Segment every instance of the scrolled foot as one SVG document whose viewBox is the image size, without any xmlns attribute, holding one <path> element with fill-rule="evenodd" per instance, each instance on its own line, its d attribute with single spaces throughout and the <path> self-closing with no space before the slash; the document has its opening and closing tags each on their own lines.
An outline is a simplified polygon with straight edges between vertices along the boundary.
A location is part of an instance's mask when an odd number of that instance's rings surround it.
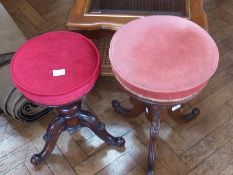
<svg viewBox="0 0 233 175">
<path fill-rule="evenodd" d="M 112 107 L 119 113 L 123 115 L 130 115 L 131 112 L 132 114 L 132 109 L 128 109 L 122 106 L 121 105 L 119 101 L 115 100 L 113 100 L 112 103 Z"/>
<path fill-rule="evenodd" d="M 120 147 L 125 145 L 125 140 L 121 137 L 117 137 L 115 138 L 115 142 L 116 143 L 112 144 Z"/>
<path fill-rule="evenodd" d="M 181 111 L 181 109 L 182 107 L 179 108 L 173 111 L 172 108 L 171 110 L 170 108 L 168 112 L 169 114 L 172 118 L 174 120 L 179 123 L 186 123 L 192 120 L 198 116 L 199 116 L 200 112 L 199 108 L 193 108 L 191 112 L 186 114 L 183 114 Z"/>
<path fill-rule="evenodd" d="M 197 117 L 200 113 L 200 109 L 198 108 L 193 108 L 190 114 L 188 114 L 184 115 L 184 118 L 186 121 L 190 121 Z"/>
<path fill-rule="evenodd" d="M 134 118 L 141 114 L 145 109 L 145 107 L 143 103 L 130 97 L 130 102 L 132 103 L 133 107 L 132 109 L 128 109 L 122 106 L 119 101 L 115 100 L 112 101 L 112 106 L 116 111 L 122 115 L 132 118 Z"/>
<path fill-rule="evenodd" d="M 87 127 L 91 129 L 94 133 L 104 141 L 109 144 L 111 145 L 118 146 L 123 146 L 125 144 L 125 140 L 121 137 L 114 137 L 108 133 L 106 129 L 105 130 L 105 125 L 99 121 L 97 117 L 88 112 L 89 111 L 80 110 L 78 113 L 78 117 L 80 121 L 80 125 L 83 127 Z"/>
<path fill-rule="evenodd" d="M 113 100 L 112 102 L 112 106 L 115 110 L 116 109 L 122 108 L 122 106 L 121 106 L 119 101 L 117 100 Z M 125 109 L 125 108 L 124 107 L 124 109 Z"/>
<path fill-rule="evenodd" d="M 43 161 L 41 157 L 41 155 L 37 154 L 33 155 L 33 157 L 31 159 L 31 163 L 34 165 L 38 165 Z"/>
</svg>

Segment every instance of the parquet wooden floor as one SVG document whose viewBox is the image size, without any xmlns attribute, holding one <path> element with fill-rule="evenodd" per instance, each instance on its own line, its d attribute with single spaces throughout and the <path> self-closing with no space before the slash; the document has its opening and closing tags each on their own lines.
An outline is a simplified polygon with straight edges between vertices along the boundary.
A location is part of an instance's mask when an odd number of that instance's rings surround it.
<svg viewBox="0 0 233 175">
<path fill-rule="evenodd" d="M 26 175 L 30 174 L 53 175 L 90 175 L 94 174 L 99 175 L 141 175 L 145 174 L 149 137 L 149 123 L 145 118 L 143 114 L 138 119 L 127 119 L 120 116 L 111 108 L 111 99 L 118 99 L 128 105 L 128 97 L 121 91 L 119 86 L 114 78 L 101 78 L 94 89 L 87 97 L 84 105 L 99 116 L 102 121 L 106 123 L 107 128 L 109 132 L 116 136 L 123 135 L 126 140 L 126 144 L 125 148 L 117 148 L 107 145 L 86 128 L 82 128 L 79 132 L 71 133 L 64 132 L 60 137 L 53 153 L 48 160 L 38 167 L 35 167 L 30 164 L 30 159 L 32 155 L 42 149 L 44 142 L 42 138 L 49 121 L 54 117 L 54 112 L 39 121 L 32 124 L 28 124 L 20 123 L 10 117 L 0 114 L 0 174 L 9 175 Z M 199 97 L 189 104 L 189 107 L 194 106 L 198 106 L 201 110 L 201 116 L 187 124 L 177 124 L 171 119 L 167 117 L 161 125 L 161 130 L 159 138 L 157 142 L 157 158 L 156 171 L 157 175 L 233 175 L 233 0 L 205 0 L 205 8 L 208 14 L 209 26 L 209 31 L 217 43 L 221 53 L 219 67 L 216 73 Z M 72 0 L 0 0 L 28 39 L 36 35 L 47 31 L 64 29 L 68 12 L 73 2 Z"/>
</svg>

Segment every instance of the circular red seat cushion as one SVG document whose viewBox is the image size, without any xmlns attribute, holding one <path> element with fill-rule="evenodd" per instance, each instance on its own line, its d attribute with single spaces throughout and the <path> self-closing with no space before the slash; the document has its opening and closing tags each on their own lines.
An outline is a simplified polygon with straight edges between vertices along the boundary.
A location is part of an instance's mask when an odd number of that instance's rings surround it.
<svg viewBox="0 0 233 175">
<path fill-rule="evenodd" d="M 113 72 L 115 73 L 116 77 L 125 88 L 137 95 L 148 99 L 165 101 L 174 100 L 179 100 L 193 95 L 200 91 L 205 86 L 207 82 L 216 70 L 218 64 L 219 54 L 215 43 L 208 33 L 196 24 L 190 21 L 180 17 L 170 16 L 152 16 L 135 20 L 121 27 L 115 34 L 111 42 L 110 49 L 110 60 Z"/>
<path fill-rule="evenodd" d="M 88 39 L 78 33 L 58 31 L 60 32 L 49 32 L 36 37 L 28 41 L 22 46 L 18 50 L 14 56 L 11 65 L 11 73 L 12 79 L 17 88 L 30 100 L 38 104 L 51 105 L 51 106 L 68 104 L 83 97 L 94 85 L 99 76 L 100 68 L 100 56 L 94 44 Z M 55 76 L 56 71 L 58 71 L 60 75 Z"/>
</svg>

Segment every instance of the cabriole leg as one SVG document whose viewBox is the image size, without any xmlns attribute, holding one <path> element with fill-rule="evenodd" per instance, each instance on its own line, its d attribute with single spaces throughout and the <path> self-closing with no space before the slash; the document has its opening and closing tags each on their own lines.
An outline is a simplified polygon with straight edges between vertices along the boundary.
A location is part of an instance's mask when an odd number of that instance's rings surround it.
<svg viewBox="0 0 233 175">
<path fill-rule="evenodd" d="M 135 99 L 132 97 L 130 97 L 130 101 L 133 106 L 133 108 L 131 109 L 126 109 L 125 107 L 121 106 L 120 102 L 116 100 L 113 100 L 112 103 L 112 107 L 119 113 L 124 116 L 131 117 L 129 118 L 134 118 L 138 116 L 145 110 L 145 106 L 143 102 L 140 101 Z"/>
<path fill-rule="evenodd" d="M 59 116 L 54 120 L 54 121 L 50 123 L 47 129 L 47 131 L 43 138 L 45 141 L 46 142 L 44 147 L 42 151 L 38 154 L 36 154 L 31 158 L 31 162 L 33 165 L 37 165 L 39 164 L 47 158 L 52 152 L 56 144 L 57 140 L 61 133 L 62 132 L 65 130 L 65 119 Z"/>
<path fill-rule="evenodd" d="M 106 131 L 104 123 L 101 123 L 96 116 L 92 115 L 90 112 L 82 110 L 81 109 L 78 113 L 78 117 L 80 122 L 80 125 L 83 127 L 87 127 L 93 131 L 96 135 L 102 139 L 102 140 L 111 145 L 118 146 L 123 146 L 125 144 L 125 140 L 121 137 L 114 137 L 111 135 Z"/>
<path fill-rule="evenodd" d="M 198 116 L 199 116 L 200 112 L 199 108 L 193 108 L 191 112 L 186 114 L 184 114 L 181 112 L 182 106 L 177 109 L 173 110 L 172 109 L 171 107 L 168 111 L 169 115 L 173 118 L 172 119 L 179 123 L 185 123 L 192 120 Z"/>
</svg>

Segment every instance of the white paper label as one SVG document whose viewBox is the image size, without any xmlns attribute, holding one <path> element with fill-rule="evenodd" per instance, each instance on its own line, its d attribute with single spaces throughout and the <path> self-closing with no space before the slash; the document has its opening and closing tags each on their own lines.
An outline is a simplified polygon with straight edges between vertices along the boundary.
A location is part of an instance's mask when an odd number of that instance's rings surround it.
<svg viewBox="0 0 233 175">
<path fill-rule="evenodd" d="M 149 111 L 147 107 L 146 108 L 145 110 L 147 114 Z"/>
<path fill-rule="evenodd" d="M 65 69 L 61 69 L 57 70 L 53 70 L 52 72 L 54 77 L 55 76 L 61 76 L 65 75 Z"/>
<path fill-rule="evenodd" d="M 174 111 L 180 108 L 182 106 L 180 105 L 181 104 L 177 105 L 173 107 L 172 106 L 172 111 Z"/>
</svg>

